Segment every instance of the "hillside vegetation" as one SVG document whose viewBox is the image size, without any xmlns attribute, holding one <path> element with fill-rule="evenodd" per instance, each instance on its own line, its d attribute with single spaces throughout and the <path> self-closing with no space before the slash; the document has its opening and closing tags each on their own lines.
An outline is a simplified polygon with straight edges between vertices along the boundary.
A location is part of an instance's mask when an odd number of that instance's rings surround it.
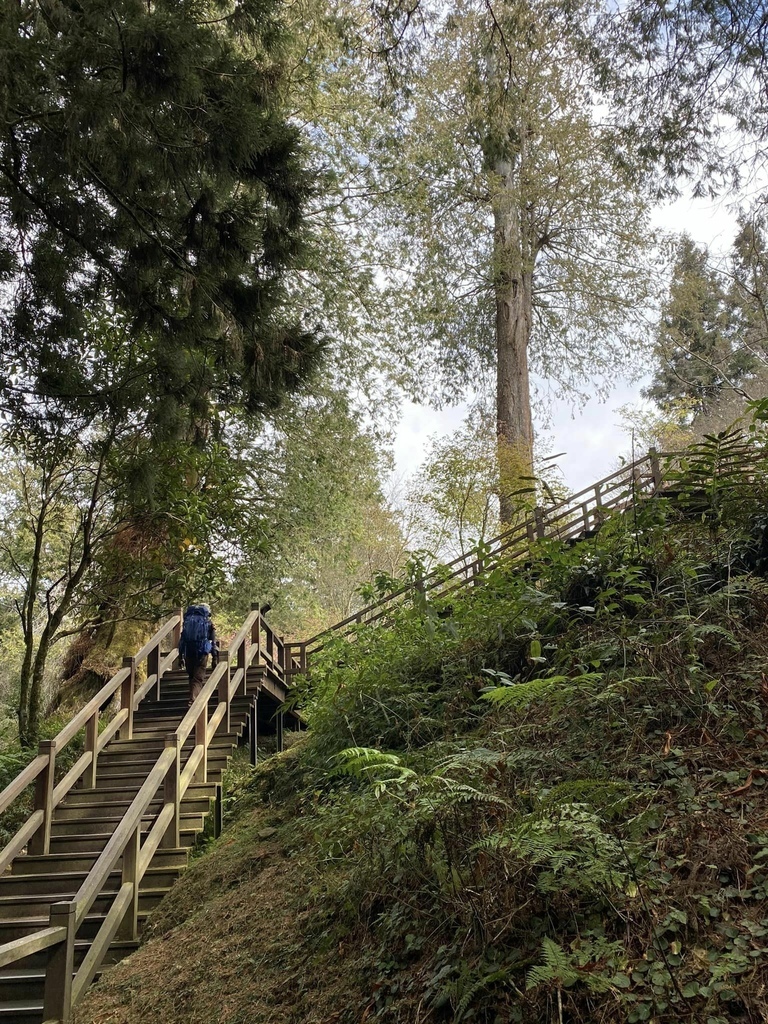
<svg viewBox="0 0 768 1024">
<path fill-rule="evenodd" d="M 757 474 L 729 469 L 738 438 L 708 439 L 683 465 L 675 499 L 642 500 L 577 546 L 541 543 L 530 563 L 496 570 L 480 588 L 432 605 L 421 596 L 388 628 L 362 627 L 354 644 L 332 643 L 301 694 L 313 729 L 287 752 L 264 763 L 238 787 L 230 828 L 196 863 L 155 914 L 143 949 L 104 976 L 79 1009 L 76 1024 L 288 1024 L 582 1022 L 656 1021 L 660 1024 L 758 1022 L 768 1019 L 768 703 L 767 462 L 760 451 Z"/>
</svg>

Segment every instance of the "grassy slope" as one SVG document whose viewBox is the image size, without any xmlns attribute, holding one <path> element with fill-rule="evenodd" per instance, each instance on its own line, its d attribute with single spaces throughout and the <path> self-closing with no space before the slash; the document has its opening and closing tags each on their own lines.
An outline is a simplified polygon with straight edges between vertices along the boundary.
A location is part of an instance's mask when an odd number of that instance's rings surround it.
<svg viewBox="0 0 768 1024">
<path fill-rule="evenodd" d="M 392 631 L 364 631 L 353 648 L 331 650 L 311 692 L 314 730 L 297 748 L 263 766 L 245 788 L 234 827 L 194 867 L 155 916 L 152 937 L 139 953 L 106 975 L 78 1011 L 77 1024 L 239 1022 L 511 1022 L 755 1022 L 768 1020 L 768 745 L 767 707 L 768 591 L 761 578 L 766 499 L 753 482 L 737 482 L 717 497 L 718 516 L 704 522 L 658 504 L 608 523 L 596 539 L 568 551 L 551 544 L 527 572 L 498 573 L 470 599 L 405 611 Z"/>
</svg>

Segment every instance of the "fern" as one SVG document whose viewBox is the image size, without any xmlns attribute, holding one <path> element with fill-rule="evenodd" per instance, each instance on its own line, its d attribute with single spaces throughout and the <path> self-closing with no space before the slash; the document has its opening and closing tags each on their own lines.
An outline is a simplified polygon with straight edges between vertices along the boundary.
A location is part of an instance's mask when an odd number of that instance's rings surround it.
<svg viewBox="0 0 768 1024">
<path fill-rule="evenodd" d="M 593 685 L 603 678 L 601 673 L 592 672 L 573 677 L 562 675 L 554 675 L 511 686 L 507 685 L 493 688 L 484 693 L 482 698 L 503 709 L 521 709 L 544 697 L 551 697 L 557 689 L 563 690 L 559 697 L 565 698 L 573 692 Z"/>
<path fill-rule="evenodd" d="M 568 803 L 548 811 L 525 816 L 498 833 L 485 837 L 474 845 L 474 849 L 492 850 L 517 858 L 537 871 L 536 887 L 542 892 L 604 893 L 622 887 L 627 875 L 615 866 L 624 862 L 622 850 L 613 836 L 603 830 L 601 817 L 584 803 Z"/>
<path fill-rule="evenodd" d="M 579 973 L 573 966 L 571 956 L 557 943 L 545 936 L 542 941 L 542 949 L 543 963 L 533 967 L 528 971 L 526 978 L 526 988 L 529 990 L 543 984 L 554 983 L 559 987 L 567 987 L 579 980 Z"/>
<path fill-rule="evenodd" d="M 416 781 L 416 772 L 404 765 L 397 755 L 372 748 L 360 747 L 350 747 L 336 754 L 332 760 L 334 773 L 359 779 L 372 780 L 376 797 L 380 796 L 392 786 L 401 787 Z M 376 773 L 389 772 L 388 778 L 375 777 Z"/>
<path fill-rule="evenodd" d="M 603 961 L 607 971 L 612 972 L 611 965 L 624 958 L 622 943 L 609 941 L 601 937 L 573 941 L 571 950 L 566 950 L 547 936 L 542 939 L 542 963 L 531 968 L 526 975 L 526 986 L 528 990 L 544 984 L 560 987 L 568 987 L 580 982 L 593 992 L 607 992 L 611 987 L 610 975 L 594 969 L 597 962 Z"/>
</svg>

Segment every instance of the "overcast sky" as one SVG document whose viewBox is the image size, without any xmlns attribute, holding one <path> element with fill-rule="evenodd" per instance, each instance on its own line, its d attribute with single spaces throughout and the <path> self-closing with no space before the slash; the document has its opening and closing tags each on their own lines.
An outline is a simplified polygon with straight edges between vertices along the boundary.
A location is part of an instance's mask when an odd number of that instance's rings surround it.
<svg viewBox="0 0 768 1024">
<path fill-rule="evenodd" d="M 590 400 L 580 409 L 573 409 L 571 403 L 559 403 L 552 409 L 550 422 L 545 426 L 533 407 L 538 430 L 550 439 L 551 453 L 565 453 L 557 462 L 570 489 L 579 490 L 607 475 L 615 468 L 619 457 L 629 453 L 631 443 L 628 434 L 621 429 L 620 407 L 640 402 L 639 392 L 643 382 L 631 383 L 626 376 L 618 379 L 607 401 Z M 736 228 L 735 211 L 727 202 L 684 198 L 659 210 L 656 219 L 657 225 L 667 232 L 686 232 L 698 242 L 707 245 L 714 251 L 727 251 L 734 239 Z M 405 402 L 394 448 L 397 477 L 414 474 L 424 458 L 430 436 L 445 436 L 460 427 L 466 411 L 465 405 L 437 411 Z"/>
</svg>

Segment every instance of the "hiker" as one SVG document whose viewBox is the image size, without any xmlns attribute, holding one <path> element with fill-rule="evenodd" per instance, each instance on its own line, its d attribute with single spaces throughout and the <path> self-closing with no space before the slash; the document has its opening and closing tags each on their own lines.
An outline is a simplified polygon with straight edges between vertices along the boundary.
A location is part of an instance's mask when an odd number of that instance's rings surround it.
<svg viewBox="0 0 768 1024">
<path fill-rule="evenodd" d="M 185 612 L 181 636 L 179 643 L 179 656 L 182 667 L 186 667 L 189 679 L 189 699 L 188 703 L 190 707 L 201 691 L 210 655 L 214 669 L 218 664 L 219 654 L 215 628 L 211 618 L 211 612 L 208 604 L 190 604 Z"/>
</svg>

